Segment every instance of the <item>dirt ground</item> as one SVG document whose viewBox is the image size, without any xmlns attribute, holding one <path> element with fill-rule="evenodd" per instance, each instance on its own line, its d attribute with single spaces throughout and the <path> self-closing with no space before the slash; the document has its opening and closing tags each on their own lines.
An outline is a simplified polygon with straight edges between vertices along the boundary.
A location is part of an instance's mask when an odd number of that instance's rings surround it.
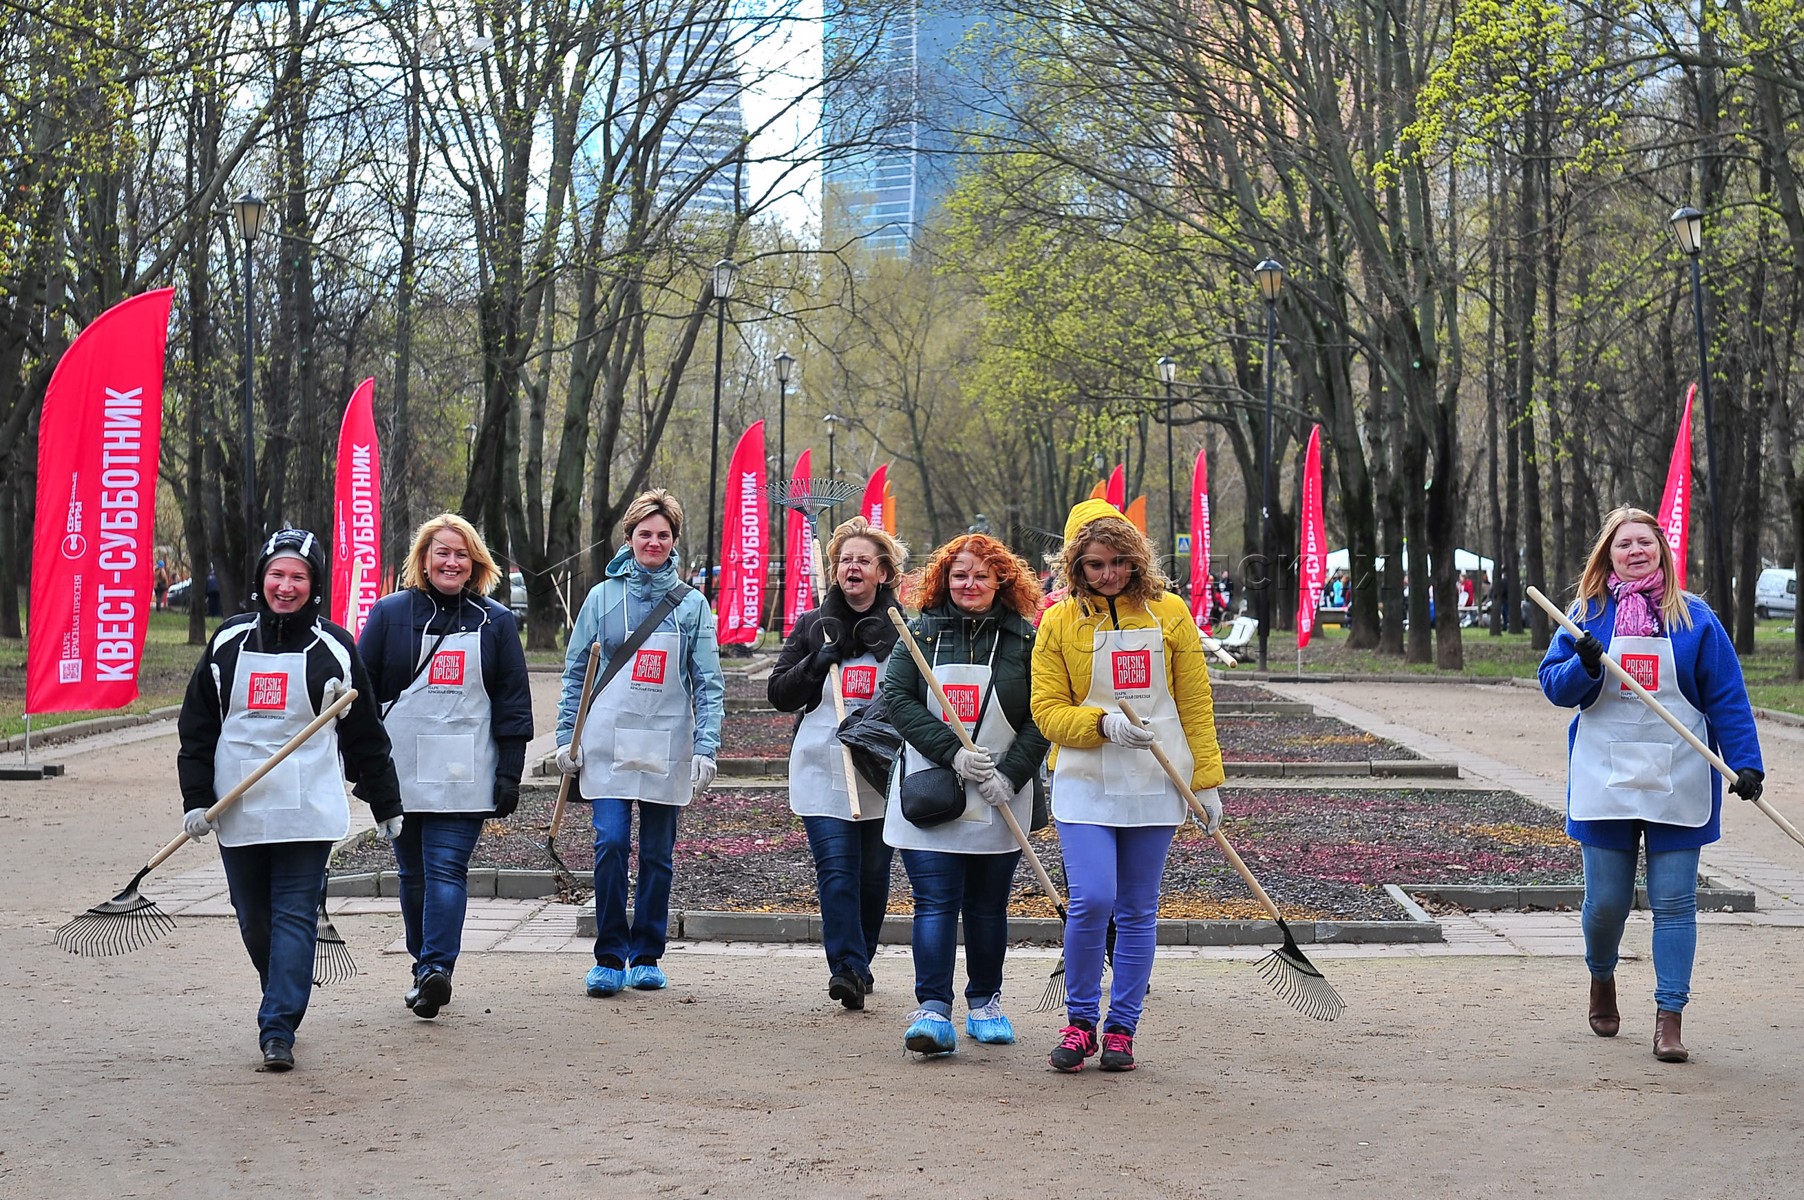
<svg viewBox="0 0 1804 1200">
<path fill-rule="evenodd" d="M 962 1046 L 950 1060 L 917 1061 L 899 1046 L 911 983 L 907 957 L 882 957 L 869 1010 L 849 1015 L 827 1001 L 818 953 L 804 948 L 671 953 L 669 991 L 589 1001 L 580 992 L 583 956 L 484 953 L 463 960 L 455 1000 L 435 1023 L 415 1020 L 399 1004 L 404 963 L 380 950 L 398 934 L 398 917 L 339 919 L 365 974 L 315 996 L 289 1076 L 253 1072 L 255 981 L 228 919 L 193 919 L 156 946 L 117 959 L 76 959 L 53 947 L 50 931 L 70 914 L 113 892 L 172 830 L 174 738 L 165 735 L 62 756 L 69 776 L 53 783 L 0 785 L 0 1196 L 497 1196 L 1411 1197 L 1650 1196 L 1745 1200 L 1796 1196 L 1804 930 L 1712 925 L 1704 928 L 1686 1033 L 1695 1061 L 1667 1067 L 1652 1060 L 1646 925 L 1630 927 L 1623 1036 L 1600 1041 L 1584 1027 L 1583 967 L 1571 958 L 1318 958 L 1350 1006 L 1331 1026 L 1300 1018 L 1266 991 L 1249 963 L 1175 957 L 1158 962 L 1133 1074 L 1056 1076 L 1043 1063 L 1061 1018 L 1028 1013 L 1049 967 L 1046 958 L 1011 957 L 1006 988 L 1022 1043 L 1009 1047 Z M 1455 702 L 1500 704 L 1502 689 L 1399 688 L 1392 719 L 1413 705 L 1420 728 Z M 1521 754 L 1558 769 L 1561 721 L 1545 732 L 1525 705 Z M 1484 708 L 1487 752 L 1497 758 L 1498 710 Z"/>
</svg>

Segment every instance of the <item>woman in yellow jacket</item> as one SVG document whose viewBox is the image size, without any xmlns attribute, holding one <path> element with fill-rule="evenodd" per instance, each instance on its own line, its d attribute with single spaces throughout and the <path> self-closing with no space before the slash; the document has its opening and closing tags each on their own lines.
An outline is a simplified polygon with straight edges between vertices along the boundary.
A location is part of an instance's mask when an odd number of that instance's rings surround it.
<svg viewBox="0 0 1804 1200">
<path fill-rule="evenodd" d="M 1076 1073 L 1100 1048 L 1103 1071 L 1134 1069 L 1133 1042 L 1153 961 L 1160 882 L 1171 840 L 1186 816 L 1185 804 L 1149 750 L 1156 738 L 1208 810 L 1212 830 L 1222 821 L 1218 788 L 1224 778 L 1206 662 L 1196 627 L 1183 600 L 1168 592 L 1151 543 L 1110 504 L 1090 499 L 1072 509 L 1055 573 L 1070 593 L 1044 615 L 1033 654 L 1031 708 L 1034 721 L 1053 745 L 1052 809 L 1061 841 L 1070 895 L 1065 945 L 1068 1022 L 1048 1061 L 1057 1070 Z M 1112 915 L 1117 928 L 1108 1018 L 1098 1039 L 1105 933 Z M 1119 709 L 1125 698 L 1147 724 L 1134 724 Z"/>
</svg>

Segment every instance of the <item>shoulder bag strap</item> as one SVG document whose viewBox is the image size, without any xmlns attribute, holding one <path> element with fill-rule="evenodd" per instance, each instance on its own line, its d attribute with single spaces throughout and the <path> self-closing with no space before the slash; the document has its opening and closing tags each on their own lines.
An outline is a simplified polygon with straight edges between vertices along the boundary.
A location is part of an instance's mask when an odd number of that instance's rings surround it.
<svg viewBox="0 0 1804 1200">
<path fill-rule="evenodd" d="M 594 688 L 592 696 L 597 698 L 626 663 L 665 619 L 672 613 L 692 589 L 685 583 L 677 582 L 653 608 L 608 661 Z"/>
</svg>

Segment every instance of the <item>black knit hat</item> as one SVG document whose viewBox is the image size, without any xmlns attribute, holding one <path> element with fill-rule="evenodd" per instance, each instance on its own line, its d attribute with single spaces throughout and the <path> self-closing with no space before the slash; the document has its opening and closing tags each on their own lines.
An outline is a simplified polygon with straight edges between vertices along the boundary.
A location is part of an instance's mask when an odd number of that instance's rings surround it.
<svg viewBox="0 0 1804 1200">
<path fill-rule="evenodd" d="M 309 602 L 305 611 L 314 616 L 322 608 L 326 583 L 327 559 L 321 540 L 309 531 L 290 528 L 280 530 L 271 535 L 262 548 L 256 567 L 253 590 L 257 607 L 264 612 L 270 611 L 261 585 L 270 563 L 277 557 L 297 557 L 307 563 L 310 576 Z"/>
</svg>

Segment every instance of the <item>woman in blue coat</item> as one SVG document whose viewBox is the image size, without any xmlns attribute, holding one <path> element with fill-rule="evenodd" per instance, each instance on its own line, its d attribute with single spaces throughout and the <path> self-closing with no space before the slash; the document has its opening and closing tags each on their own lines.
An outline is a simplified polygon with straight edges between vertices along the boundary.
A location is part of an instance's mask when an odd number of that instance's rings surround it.
<svg viewBox="0 0 1804 1200">
<path fill-rule="evenodd" d="M 1679 588 L 1670 549 L 1651 513 L 1625 506 L 1609 513 L 1582 573 L 1571 616 L 1586 632 L 1578 639 L 1558 632 L 1538 672 L 1543 690 L 1556 705 L 1581 709 L 1571 725 L 1567 833 L 1582 846 L 1586 890 L 1581 917 L 1590 974 L 1589 1023 L 1597 1036 L 1614 1037 L 1620 1026 L 1614 975 L 1621 936 L 1633 901 L 1638 847 L 1645 843 L 1647 891 L 1652 912 L 1656 1013 L 1652 1049 L 1661 1062 L 1683 1062 L 1689 1057 L 1680 1035 L 1696 945 L 1696 885 L 1700 848 L 1719 839 L 1722 781 L 1711 766 L 1625 686 L 1606 677 L 1600 662 L 1605 651 L 1738 772 L 1730 791 L 1750 801 L 1762 794 L 1763 763 L 1740 664 L 1728 635 L 1704 601 Z"/>
<path fill-rule="evenodd" d="M 527 668 L 512 610 L 486 595 L 502 575 L 476 530 L 461 516 L 444 512 L 420 525 L 402 572 L 402 589 L 376 601 L 358 640 L 391 743 L 408 820 L 394 844 L 407 947 L 414 960 L 413 981 L 402 1000 L 417 1017 L 433 1018 L 448 1001 L 467 908 L 468 864 L 485 820 L 509 817 L 517 807 L 526 744 L 534 733 Z"/>
</svg>

